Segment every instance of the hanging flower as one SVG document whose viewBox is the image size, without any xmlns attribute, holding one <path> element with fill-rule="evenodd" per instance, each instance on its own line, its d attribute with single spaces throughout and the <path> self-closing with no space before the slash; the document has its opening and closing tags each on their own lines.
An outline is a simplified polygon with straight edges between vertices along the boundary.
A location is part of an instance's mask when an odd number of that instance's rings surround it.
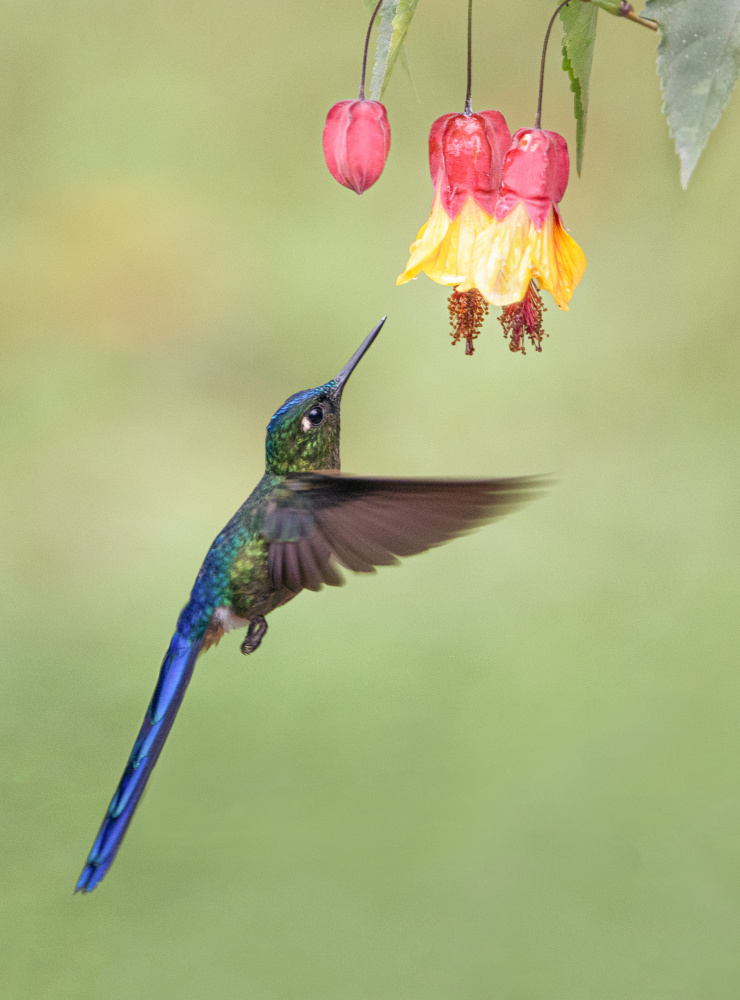
<svg viewBox="0 0 740 1000">
<path fill-rule="evenodd" d="M 466 340 L 466 353 L 473 353 L 472 341 L 477 336 L 488 306 L 470 279 L 473 248 L 477 239 L 492 223 L 497 203 L 504 155 L 511 142 L 510 132 L 502 115 L 494 109 L 477 113 L 453 113 L 442 116 L 433 123 L 429 139 L 429 164 L 435 195 L 430 216 L 410 248 L 410 256 L 405 270 L 396 280 L 397 286 L 410 281 L 422 272 L 439 284 L 456 287 L 450 298 L 449 308 L 453 327 L 453 341 Z"/>
<path fill-rule="evenodd" d="M 378 101 L 365 99 L 365 85 L 368 49 L 371 31 L 384 0 L 379 0 L 373 10 L 366 33 L 358 98 L 354 100 L 344 100 L 333 105 L 328 112 L 322 136 L 323 151 L 329 171 L 339 183 L 355 191 L 359 196 L 378 180 L 383 170 L 390 148 L 390 128 L 385 107 Z"/>
<path fill-rule="evenodd" d="M 340 101 L 334 104 L 328 113 L 322 137 L 324 155 L 329 171 L 338 182 L 360 195 L 377 181 L 383 170 L 390 147 L 390 130 L 385 107 L 381 102 L 362 99 Z"/>
<path fill-rule="evenodd" d="M 586 260 L 581 248 L 566 232 L 557 206 L 566 190 L 569 171 L 569 159 L 565 138 L 554 132 L 530 128 L 517 131 L 503 162 L 501 189 L 491 225 L 477 237 L 472 255 L 471 280 L 490 304 L 504 307 L 500 320 L 512 350 L 524 352 L 525 335 L 537 350 L 541 350 L 543 305 L 538 288 L 549 290 L 559 308 L 566 310 L 574 290 L 585 270 Z"/>
</svg>

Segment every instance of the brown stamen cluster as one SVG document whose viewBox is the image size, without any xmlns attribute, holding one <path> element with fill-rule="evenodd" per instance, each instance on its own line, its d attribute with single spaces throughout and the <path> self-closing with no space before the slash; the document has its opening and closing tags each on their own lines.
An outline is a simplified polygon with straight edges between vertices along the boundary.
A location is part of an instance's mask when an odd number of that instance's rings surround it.
<svg viewBox="0 0 740 1000">
<path fill-rule="evenodd" d="M 478 290 L 474 288 L 466 291 L 454 290 L 448 299 L 448 309 L 452 329 L 451 333 L 453 344 L 464 339 L 466 343 L 465 354 L 472 355 L 474 351 L 473 341 L 479 334 L 485 317 L 488 313 L 489 305 Z"/>
<path fill-rule="evenodd" d="M 505 338 L 509 339 L 510 351 L 525 354 L 525 336 L 529 338 L 536 351 L 541 352 L 542 348 L 542 339 L 546 335 L 542 324 L 542 319 L 545 309 L 535 281 L 530 281 L 524 299 L 517 303 L 503 307 L 499 320 L 503 328 Z"/>
</svg>

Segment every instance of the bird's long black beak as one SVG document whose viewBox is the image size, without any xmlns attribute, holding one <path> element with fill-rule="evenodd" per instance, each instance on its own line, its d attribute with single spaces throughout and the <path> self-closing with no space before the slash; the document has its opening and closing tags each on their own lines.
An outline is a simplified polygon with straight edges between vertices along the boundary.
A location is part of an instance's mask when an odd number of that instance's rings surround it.
<svg viewBox="0 0 740 1000">
<path fill-rule="evenodd" d="M 333 380 L 335 387 L 332 393 L 336 399 L 340 398 L 345 385 L 351 374 L 361 359 L 372 344 L 386 321 L 387 317 L 384 317 L 370 333 L 337 376 Z"/>
</svg>

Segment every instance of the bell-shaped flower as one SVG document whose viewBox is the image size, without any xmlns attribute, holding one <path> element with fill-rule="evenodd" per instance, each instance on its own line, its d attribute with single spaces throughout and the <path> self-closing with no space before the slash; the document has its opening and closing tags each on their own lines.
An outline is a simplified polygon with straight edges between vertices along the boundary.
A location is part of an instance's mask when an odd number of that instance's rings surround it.
<svg viewBox="0 0 740 1000">
<path fill-rule="evenodd" d="M 504 155 L 511 142 L 510 133 L 503 116 L 498 111 L 489 110 L 476 113 L 453 113 L 442 116 L 433 123 L 429 138 L 429 164 L 435 195 L 429 220 L 423 225 L 410 249 L 410 256 L 405 271 L 395 280 L 398 285 L 406 283 L 422 272 L 441 285 L 459 285 L 468 279 L 473 247 L 478 236 L 491 224 L 498 197 Z"/>
<path fill-rule="evenodd" d="M 537 287 L 549 290 L 559 308 L 566 310 L 574 290 L 585 270 L 586 259 L 580 247 L 564 229 L 558 207 L 566 188 L 570 171 L 566 140 L 555 132 L 529 128 L 517 131 L 503 163 L 501 188 L 492 223 L 477 239 L 472 255 L 471 280 L 488 302 L 504 308 L 501 320 L 512 350 L 524 350 L 524 335 L 528 336 L 537 350 L 541 349 L 543 308 Z"/>
<path fill-rule="evenodd" d="M 329 170 L 334 178 L 343 185 L 354 190 L 360 195 L 377 181 L 383 170 L 390 147 L 390 130 L 385 107 L 381 102 L 362 99 L 339 101 L 328 112 L 322 138 L 324 155 Z"/>
</svg>

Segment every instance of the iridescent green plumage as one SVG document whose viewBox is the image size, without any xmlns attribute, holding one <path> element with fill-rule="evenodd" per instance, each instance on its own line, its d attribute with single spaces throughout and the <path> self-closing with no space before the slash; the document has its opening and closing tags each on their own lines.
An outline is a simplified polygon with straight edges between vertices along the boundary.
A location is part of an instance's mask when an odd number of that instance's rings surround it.
<svg viewBox="0 0 740 1000">
<path fill-rule="evenodd" d="M 394 480 L 344 476 L 339 473 L 340 407 L 342 392 L 351 373 L 381 329 L 383 320 L 370 334 L 337 377 L 319 387 L 291 396 L 273 417 L 267 429 L 265 474 L 250 496 L 215 539 L 200 570 L 160 670 L 159 680 L 132 752 L 75 890 L 87 893 L 96 887 L 111 866 L 175 717 L 199 654 L 235 627 L 248 629 L 240 649 L 247 654 L 257 649 L 267 630 L 265 616 L 304 590 L 342 584 L 338 564 L 356 572 L 374 572 L 376 566 L 398 562 L 397 558 L 426 550 L 510 510 L 532 494 L 541 481 L 532 478 L 476 481 Z"/>
</svg>

